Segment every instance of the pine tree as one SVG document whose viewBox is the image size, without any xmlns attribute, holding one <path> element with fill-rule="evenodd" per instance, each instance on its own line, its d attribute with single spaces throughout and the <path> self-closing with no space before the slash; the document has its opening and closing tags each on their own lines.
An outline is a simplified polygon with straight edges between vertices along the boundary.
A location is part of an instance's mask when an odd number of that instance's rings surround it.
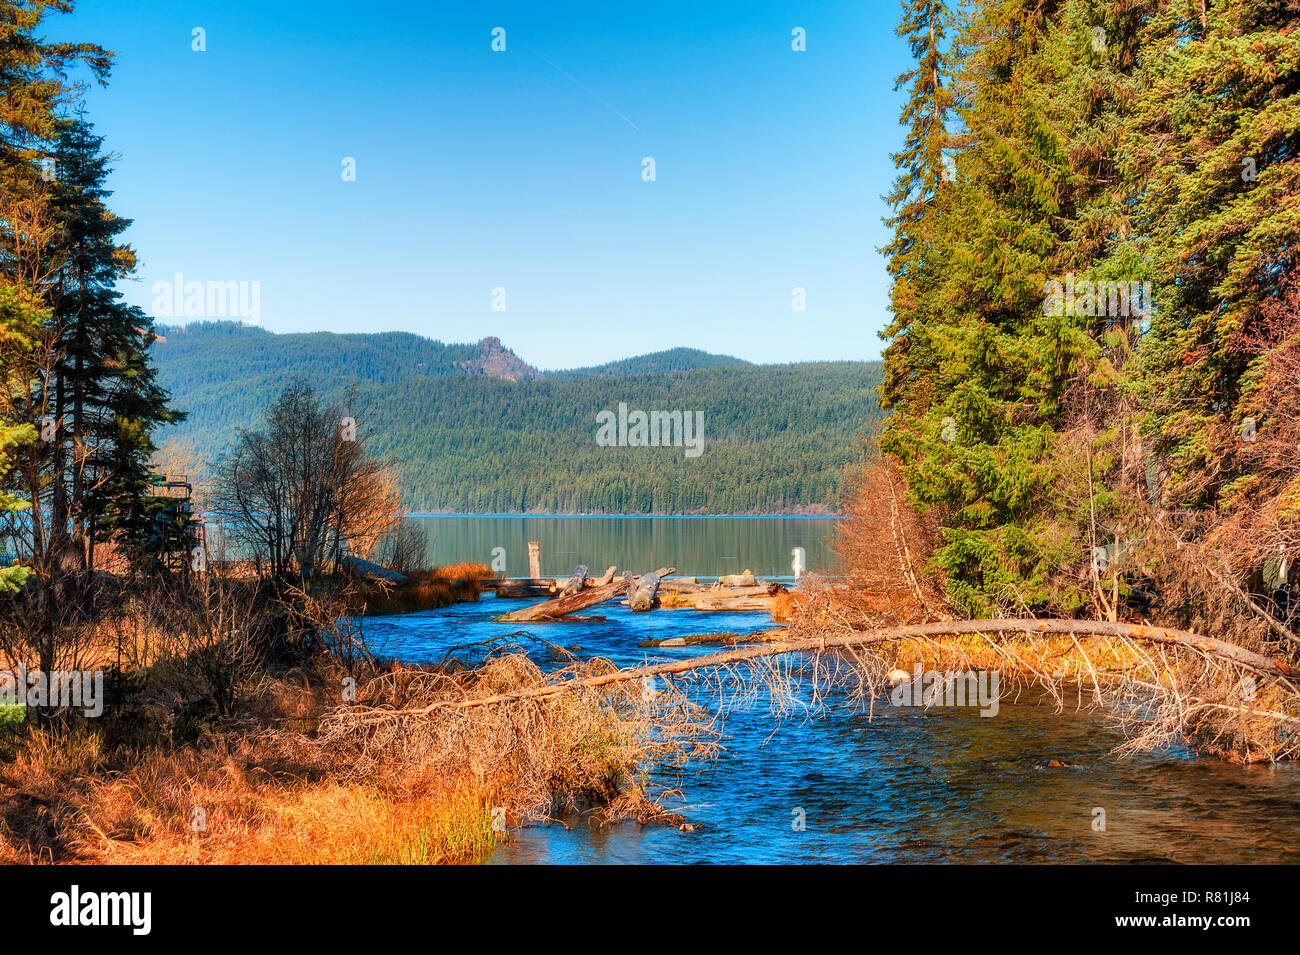
<svg viewBox="0 0 1300 955">
<path fill-rule="evenodd" d="M 59 105 L 70 91 L 65 78 L 73 66 L 84 65 L 98 82 L 103 83 L 109 72 L 112 54 L 93 44 L 46 41 L 40 34 L 43 22 L 50 13 L 70 13 L 73 8 L 72 0 L 0 0 L 0 193 L 29 188 L 40 173 L 38 162 L 44 155 L 44 145 L 56 137 Z"/>
<path fill-rule="evenodd" d="M 1089 495 L 1078 487 L 1090 449 L 1073 448 L 1065 436 L 1073 390 L 1116 385 L 1093 317 L 1046 310 L 1043 295 L 1049 279 L 1096 265 L 1126 231 L 1113 166 L 1118 135 L 1112 124 L 1131 61 L 1108 44 L 1095 45 L 1088 6 L 1071 2 L 1052 8 L 1006 0 L 979 5 L 963 24 L 956 84 L 966 91 L 955 109 L 963 134 L 954 156 L 956 174 L 928 205 L 925 228 L 907 254 L 905 284 L 896 284 L 884 402 L 895 409 L 881 445 L 904 464 L 914 504 L 942 509 L 943 541 L 935 560 L 945 572 L 953 602 L 974 615 L 1049 607 L 1069 612 L 1088 598 L 1059 570 L 1083 564 L 1087 557 L 1075 501 Z M 1128 22 L 1110 28 L 1121 37 L 1134 27 Z"/>
<path fill-rule="evenodd" d="M 1262 403 L 1271 356 L 1297 328 L 1268 343 L 1261 316 L 1281 297 L 1288 279 L 1300 269 L 1300 16 L 1278 4 L 1217 3 L 1198 11 L 1168 10 L 1148 24 L 1145 81 L 1136 108 L 1127 173 L 1144 184 L 1139 194 L 1141 229 L 1149 236 L 1156 268 L 1157 313 L 1142 351 L 1135 393 L 1151 412 L 1148 431 L 1163 462 L 1164 501 L 1171 506 L 1209 509 L 1245 507 L 1271 483 L 1261 477 L 1254 441 L 1242 438 L 1248 418 L 1260 442 L 1294 422 L 1300 389 Z"/>
<path fill-rule="evenodd" d="M 167 407 L 167 395 L 158 387 L 148 351 L 154 339 L 151 320 L 138 308 L 124 304 L 115 284 L 135 269 L 135 253 L 118 240 L 131 222 L 113 214 L 106 206 L 109 163 L 101 140 L 82 117 L 64 123 L 55 149 L 60 175 L 52 202 L 60 232 L 62 264 L 52 293 L 56 360 L 45 389 L 53 395 L 57 439 L 51 444 L 52 474 L 50 500 L 52 534 L 65 535 L 89 567 L 93 562 L 93 544 L 116 536 L 127 549 L 142 539 L 148 524 L 149 459 L 155 449 L 151 436 L 158 425 L 184 419 Z"/>
<path fill-rule="evenodd" d="M 950 174 L 945 164 L 944 150 L 949 141 L 947 122 L 954 102 L 950 71 L 945 43 L 952 16 L 943 0 L 905 0 L 903 13 L 895 33 L 907 40 L 916 66 L 900 75 L 895 82 L 895 91 L 908 86 L 910 95 L 900 114 L 900 123 L 908 129 L 902 149 L 890 156 L 900 173 L 886 199 L 895 213 L 886 222 L 895 232 L 894 239 L 884 251 L 889 260 L 890 272 L 896 277 L 906 273 L 917 238 L 916 232 L 924 219 L 927 209 Z"/>
<path fill-rule="evenodd" d="M 26 383 L 14 380 L 25 368 L 25 356 L 33 347 L 37 334 L 48 315 L 26 298 L 16 286 L 0 282 L 0 387 L 8 391 Z M 38 437 L 35 427 L 26 423 L 7 423 L 0 418 L 0 514 L 13 515 L 30 508 L 30 502 L 15 494 L 4 490 L 16 447 L 33 443 Z M 0 567 L 0 596 L 12 593 L 19 589 L 27 578 L 28 568 L 20 566 Z"/>
<path fill-rule="evenodd" d="M 895 91 L 909 86 L 909 97 L 900 114 L 900 124 L 908 128 L 902 149 L 890 156 L 900 173 L 886 198 L 894 214 L 884 221 L 894 232 L 893 240 L 881 252 L 887 256 L 887 268 L 893 279 L 891 290 L 894 320 L 881 335 L 895 342 L 894 361 L 886 361 L 886 378 L 882 385 L 883 406 L 891 407 L 905 389 L 907 363 L 896 358 L 918 342 L 909 336 L 910 325 L 918 318 L 916 304 L 935 279 L 926 266 L 930 242 L 926 232 L 937 216 L 935 205 L 945 182 L 952 177 L 952 159 L 943 152 L 950 140 L 947 126 L 954 101 L 946 39 L 953 17 L 942 0 L 906 0 L 895 34 L 906 39 L 917 66 L 896 78 Z"/>
<path fill-rule="evenodd" d="M 48 181 L 57 168 L 48 164 L 47 146 L 58 128 L 58 108 L 72 90 L 66 79 L 73 66 L 85 66 L 96 81 L 105 81 L 112 55 L 95 44 L 48 42 L 40 32 L 49 13 L 71 13 L 71 0 L 0 0 L 0 357 L 0 385 L 5 413 L 0 419 L 0 483 L 10 489 L 21 483 L 13 470 L 17 459 L 28 455 L 35 433 L 30 420 L 30 376 L 33 355 L 41 348 L 50 316 L 40 303 L 50 270 L 46 262 Z M 9 514 L 31 509 L 39 495 L 0 489 L 0 511 Z M 26 570 L 0 570 L 0 589 L 11 589 Z M 43 645 L 42 662 L 48 662 L 48 646 Z M 42 524 L 34 512 L 32 527 Z"/>
</svg>

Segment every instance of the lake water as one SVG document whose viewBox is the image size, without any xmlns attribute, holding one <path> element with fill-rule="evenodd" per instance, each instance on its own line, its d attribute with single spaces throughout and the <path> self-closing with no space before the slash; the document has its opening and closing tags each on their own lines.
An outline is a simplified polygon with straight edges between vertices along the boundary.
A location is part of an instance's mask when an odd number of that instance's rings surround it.
<svg viewBox="0 0 1300 955">
<path fill-rule="evenodd" d="M 504 552 L 506 576 L 528 576 L 528 541 L 541 542 L 542 576 L 568 576 L 578 564 L 585 564 L 595 576 L 612 564 L 638 574 L 664 566 L 675 567 L 679 575 L 714 576 L 748 569 L 760 576 L 791 575 L 794 548 L 804 548 L 807 569 L 823 571 L 833 567 L 832 542 L 835 522 L 831 519 L 772 517 L 623 517 L 418 515 L 414 517 L 425 529 L 429 543 L 428 561 L 439 566 L 468 560 L 491 566 L 498 547 Z"/>
<path fill-rule="evenodd" d="M 666 804 L 701 826 L 694 832 L 626 823 L 602 828 L 580 818 L 516 828 L 486 861 L 503 863 L 858 862 L 952 862 L 979 863 L 1176 861 L 1182 863 L 1299 862 L 1300 775 L 1294 765 L 1242 767 L 1172 752 L 1120 759 L 1110 752 L 1122 739 L 1102 715 L 1068 709 L 1061 714 L 1030 699 L 1001 703 L 997 716 L 983 719 L 974 708 L 877 708 L 872 715 L 834 695 L 820 718 L 775 720 L 765 702 L 727 714 L 723 756 L 682 776 L 656 780 L 665 788 L 681 784 L 683 796 Z M 757 573 L 775 574 L 790 546 L 810 546 L 831 524 L 818 521 L 767 524 L 746 525 L 680 522 L 653 528 L 641 522 L 569 525 L 566 561 L 634 566 L 671 563 L 701 574 L 710 569 L 688 562 L 731 552 Z M 637 642 L 701 632 L 751 632 L 773 626 L 766 615 L 663 610 L 641 615 L 613 602 L 592 610 L 608 620 L 531 625 L 529 633 L 623 665 L 684 658 L 717 650 L 707 646 L 644 650 Z M 437 661 L 452 647 L 517 632 L 520 625 L 492 623 L 491 617 L 524 604 L 486 596 L 480 603 L 367 621 L 367 636 L 375 652 L 412 661 Z M 481 530 L 459 528 L 471 551 L 505 528 L 516 541 L 561 539 L 566 518 L 482 518 L 503 523 Z M 730 528 L 726 543 L 710 542 L 708 527 Z M 667 529 L 676 526 L 692 537 L 675 541 Z M 1105 811 L 1105 830 L 1094 829 L 1098 809 Z M 583 527 L 595 528 L 595 537 L 583 538 Z M 466 551 L 443 560 L 471 559 Z M 562 522 L 516 525 L 517 520 Z"/>
</svg>

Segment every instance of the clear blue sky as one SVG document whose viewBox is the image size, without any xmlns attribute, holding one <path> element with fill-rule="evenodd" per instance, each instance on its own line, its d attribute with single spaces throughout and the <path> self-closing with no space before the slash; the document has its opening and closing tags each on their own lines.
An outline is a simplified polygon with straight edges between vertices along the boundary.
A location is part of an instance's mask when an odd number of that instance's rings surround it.
<svg viewBox="0 0 1300 955">
<path fill-rule="evenodd" d="M 97 42 L 118 53 L 110 85 L 87 95 L 88 115 L 120 159 L 112 179 L 114 211 L 135 221 L 127 236 L 141 256 L 140 281 L 122 286 L 129 300 L 153 312 L 153 283 L 183 272 L 186 280 L 260 282 L 262 325 L 275 332 L 407 330 L 452 343 L 496 335 L 528 361 L 543 368 L 573 367 L 686 344 L 761 362 L 878 357 L 887 306 L 882 195 L 894 174 L 887 154 L 902 141 L 893 78 L 908 65 L 906 46 L 893 35 L 896 0 L 805 2 L 495 3 L 79 0 L 75 14 L 50 19 L 48 36 Z M 791 311 L 791 288 L 806 288 L 807 311 Z M 506 28 L 506 53 L 491 51 L 492 29 Z M 356 182 L 341 181 L 343 157 L 356 159 Z M 794 27 L 806 29 L 806 53 L 790 49 Z M 655 157 L 657 181 L 641 180 L 645 156 Z M 206 52 L 191 50 L 194 27 L 206 30 Z M 506 311 L 491 310 L 495 287 L 506 289 Z"/>
</svg>

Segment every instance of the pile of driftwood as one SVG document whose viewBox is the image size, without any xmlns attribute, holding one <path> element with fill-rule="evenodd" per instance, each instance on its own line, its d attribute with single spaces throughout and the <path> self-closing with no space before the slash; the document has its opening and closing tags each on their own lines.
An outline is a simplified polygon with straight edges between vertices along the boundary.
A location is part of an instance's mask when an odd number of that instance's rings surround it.
<svg viewBox="0 0 1300 955">
<path fill-rule="evenodd" d="M 621 578 L 616 578 L 617 567 L 611 567 L 599 578 L 589 578 L 586 566 L 579 565 L 570 578 L 559 580 L 533 578 L 501 581 L 496 596 L 507 598 L 550 596 L 547 601 L 495 618 L 504 622 L 542 622 L 563 619 L 591 619 L 571 617 L 577 612 L 621 596 L 632 611 L 643 612 L 656 608 L 689 608 L 701 611 L 771 611 L 778 595 L 786 590 L 782 585 L 755 579 L 746 569 L 745 574 L 722 576 L 713 584 L 701 583 L 695 577 L 667 579 L 675 568 L 664 568 L 636 577 L 626 571 Z"/>
</svg>

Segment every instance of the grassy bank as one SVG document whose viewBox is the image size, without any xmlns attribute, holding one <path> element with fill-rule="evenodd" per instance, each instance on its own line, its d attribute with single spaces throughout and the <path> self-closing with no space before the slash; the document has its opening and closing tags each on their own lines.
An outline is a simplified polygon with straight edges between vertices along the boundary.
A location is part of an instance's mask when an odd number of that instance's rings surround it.
<svg viewBox="0 0 1300 955">
<path fill-rule="evenodd" d="M 493 572 L 485 565 L 473 563 L 459 563 L 405 574 L 405 579 L 396 583 L 373 580 L 367 581 L 360 586 L 354 606 L 369 615 L 387 615 L 437 609 L 458 602 L 479 600 L 485 582 L 495 580 Z"/>
<path fill-rule="evenodd" d="M 368 657 L 342 594 L 271 600 L 248 584 L 214 580 L 195 590 L 119 595 L 84 631 L 90 635 L 63 664 L 107 668 L 104 716 L 90 719 L 74 711 L 0 724 L 0 861 L 14 863 L 435 863 L 473 860 L 499 842 L 519 820 L 591 808 L 604 819 L 665 820 L 645 792 L 645 766 L 709 754 L 712 741 L 707 718 L 668 691 L 645 701 L 639 685 L 568 693 L 553 702 L 519 701 L 462 709 L 454 703 L 610 671 L 607 661 L 549 660 L 547 673 L 519 647 L 474 646 L 439 666 L 409 667 Z M 429 575 L 420 585 L 464 578 Z"/>
<path fill-rule="evenodd" d="M 181 743 L 150 726 L 123 740 L 120 726 L 23 727 L 7 736 L 0 778 L 0 862 L 116 863 L 436 863 L 472 860 L 509 835 L 498 830 L 528 817 L 589 808 L 650 821 L 656 814 L 640 787 L 638 766 L 669 753 L 658 735 L 681 717 L 645 710 L 633 689 L 564 696 L 562 700 L 402 718 L 397 712 L 436 702 L 521 689 L 551 680 L 522 654 L 509 654 L 472 669 L 368 667 L 349 672 L 327 660 L 265 677 L 252 701 L 236 717 L 209 720 L 193 742 Z M 359 683 L 355 702 L 339 702 L 349 678 Z M 596 662 L 569 672 L 600 672 Z"/>
</svg>

